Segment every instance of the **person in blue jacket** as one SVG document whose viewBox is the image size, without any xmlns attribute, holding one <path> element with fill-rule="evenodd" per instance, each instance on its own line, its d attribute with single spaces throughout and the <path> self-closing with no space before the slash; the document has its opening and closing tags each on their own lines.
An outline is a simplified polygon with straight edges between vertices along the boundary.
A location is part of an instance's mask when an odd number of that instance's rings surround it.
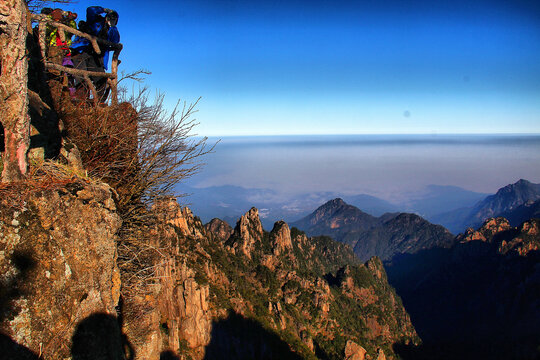
<svg viewBox="0 0 540 360">
<path fill-rule="evenodd" d="M 104 8 L 100 6 L 92 6 L 87 8 L 86 17 L 86 21 L 79 21 L 79 30 L 89 34 L 106 40 L 112 43 L 120 43 L 120 35 L 116 25 L 119 17 L 116 11 Z M 112 49 L 101 44 L 100 45 L 103 54 L 96 54 L 93 49 L 89 40 L 76 36 L 70 48 L 73 55 L 73 61 L 74 67 L 79 69 L 98 72 L 103 72 L 108 69 L 110 52 Z M 99 93 L 105 93 L 105 78 L 96 77 L 92 79 Z"/>
</svg>

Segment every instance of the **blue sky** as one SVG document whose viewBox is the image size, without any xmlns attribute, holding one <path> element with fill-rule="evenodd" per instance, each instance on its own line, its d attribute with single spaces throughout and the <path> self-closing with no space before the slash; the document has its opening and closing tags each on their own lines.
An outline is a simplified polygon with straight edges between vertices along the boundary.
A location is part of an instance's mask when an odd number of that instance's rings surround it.
<svg viewBox="0 0 540 360">
<path fill-rule="evenodd" d="M 169 107 L 179 99 L 190 102 L 202 97 L 199 107 L 197 134 L 215 136 L 238 135 L 407 133 L 540 133 L 540 4 L 526 1 L 324 1 L 320 0 L 258 1 L 203 0 L 175 1 L 122 1 L 81 2 L 71 6 L 83 20 L 86 6 L 100 5 L 117 10 L 120 14 L 119 28 L 123 45 L 121 70 L 131 71 L 142 68 L 152 71 L 146 82 L 151 88 L 165 92 Z"/>
</svg>

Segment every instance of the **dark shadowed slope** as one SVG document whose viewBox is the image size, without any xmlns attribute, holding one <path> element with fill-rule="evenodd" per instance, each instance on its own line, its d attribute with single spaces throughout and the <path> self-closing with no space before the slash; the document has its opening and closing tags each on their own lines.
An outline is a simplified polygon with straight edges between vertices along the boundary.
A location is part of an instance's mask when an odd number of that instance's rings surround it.
<svg viewBox="0 0 540 360">
<path fill-rule="evenodd" d="M 373 256 L 377 256 L 384 260 L 389 259 L 396 254 L 403 253 L 415 253 L 421 250 L 429 249 L 435 247 L 448 247 L 452 245 L 454 241 L 454 236 L 446 229 L 442 226 L 432 224 L 421 217 L 414 214 L 403 213 L 385 222 L 380 226 L 360 234 L 354 246 L 355 253 L 363 262 Z"/>
<path fill-rule="evenodd" d="M 389 280 L 401 297 L 413 323 L 424 341 L 423 347 L 409 350 L 407 359 L 538 359 L 540 342 L 540 299 L 537 294 L 540 287 L 540 237 L 538 220 L 529 221 L 514 229 L 504 218 L 487 220 L 480 229 L 468 231 L 458 237 L 456 245 L 448 249 L 437 248 L 423 251 L 416 254 L 405 254 L 397 256 L 385 264 Z"/>
</svg>

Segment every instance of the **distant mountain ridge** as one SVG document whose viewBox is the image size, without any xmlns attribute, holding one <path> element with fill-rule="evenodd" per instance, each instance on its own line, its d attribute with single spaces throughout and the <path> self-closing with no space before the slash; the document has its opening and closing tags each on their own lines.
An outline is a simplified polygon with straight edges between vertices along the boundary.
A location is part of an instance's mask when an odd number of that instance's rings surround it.
<svg viewBox="0 0 540 360">
<path fill-rule="evenodd" d="M 540 184 L 535 184 L 523 179 L 521 179 L 513 184 L 508 185 L 498 190 L 496 194 L 487 197 L 473 208 L 472 213 L 477 222 L 482 223 L 486 218 L 499 216 L 499 214 L 513 210 L 522 205 L 528 201 L 535 201 L 540 199 Z"/>
<path fill-rule="evenodd" d="M 418 214 L 432 223 L 442 225 L 455 234 L 465 231 L 467 227 L 478 227 L 487 217 L 502 216 L 513 218 L 507 213 L 528 202 L 540 200 L 538 186 L 526 180 L 521 180 L 499 190 L 496 194 L 490 195 L 471 191 L 454 186 L 432 184 L 417 193 L 409 194 L 409 199 L 394 203 L 366 194 L 346 195 L 330 192 L 304 193 L 288 197 L 271 190 L 262 188 L 244 188 L 237 186 L 218 186 L 202 188 L 192 188 L 186 185 L 177 190 L 191 194 L 183 200 L 206 222 L 216 217 L 226 221 L 233 227 L 237 218 L 252 206 L 256 206 L 259 210 L 264 229 L 270 230 L 275 222 L 282 219 L 290 223 L 299 223 L 316 208 L 335 198 L 341 198 L 347 203 L 376 218 L 388 213 L 406 212 Z M 516 225 L 529 218 L 525 213 L 530 210 L 522 209 L 522 215 L 511 224 Z M 475 215 L 474 209 L 481 212 Z M 475 221 L 469 220 L 475 217 Z"/>
<path fill-rule="evenodd" d="M 325 203 L 308 216 L 291 224 L 306 232 L 310 236 L 323 235 L 332 236 L 335 240 L 349 244 L 354 250 L 356 255 L 361 259 L 368 259 L 372 256 L 378 256 L 385 261 L 398 253 L 414 253 L 420 250 L 438 246 L 444 247 L 451 246 L 454 236 L 440 225 L 435 225 L 415 214 L 401 213 L 387 213 L 378 218 L 368 214 L 338 198 Z"/>
<path fill-rule="evenodd" d="M 347 196 L 343 196 L 344 200 L 348 203 L 358 208 L 371 215 L 376 216 L 380 216 L 386 213 L 393 212 L 398 212 L 401 208 L 396 204 L 391 203 L 387 201 L 370 195 L 364 194 L 358 194 L 360 195 Z"/>
<path fill-rule="evenodd" d="M 505 186 L 497 191 L 497 193 L 489 196 L 472 207 L 459 209 L 439 214 L 430 218 L 430 220 L 446 227 L 454 233 L 463 232 L 469 227 L 475 228 L 481 225 L 487 218 L 502 216 L 509 216 L 513 219 L 511 224 L 515 226 L 533 216 L 535 212 L 534 210 L 521 209 L 521 216 L 518 216 L 519 211 L 517 210 L 520 206 L 540 200 L 540 184 L 536 184 L 526 180 L 521 179 L 515 183 Z"/>
<path fill-rule="evenodd" d="M 408 202 L 408 209 L 429 220 L 434 215 L 451 210 L 472 206 L 482 200 L 490 194 L 471 191 L 456 186 L 442 185 L 437 185 L 433 184 L 427 186 L 423 192 L 415 196 L 412 200 Z"/>
<path fill-rule="evenodd" d="M 354 206 L 347 204 L 340 198 L 336 198 L 322 205 L 309 215 L 298 221 L 290 224 L 304 231 L 311 236 L 325 235 L 333 237 L 336 240 L 354 245 L 352 241 L 348 241 L 346 238 L 351 232 L 356 233 L 365 231 L 381 224 L 379 219 L 362 211 Z"/>
</svg>

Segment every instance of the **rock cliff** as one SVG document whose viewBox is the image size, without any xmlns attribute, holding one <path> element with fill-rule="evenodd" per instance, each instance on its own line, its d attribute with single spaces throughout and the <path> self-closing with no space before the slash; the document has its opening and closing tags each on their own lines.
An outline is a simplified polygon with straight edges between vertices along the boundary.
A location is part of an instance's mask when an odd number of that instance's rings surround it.
<svg viewBox="0 0 540 360">
<path fill-rule="evenodd" d="M 160 283 L 151 297 L 156 303 L 154 319 L 160 319 L 161 324 L 154 323 L 158 340 L 172 352 L 191 356 L 195 359 L 247 359 L 256 358 L 287 359 L 324 357 L 340 359 L 345 356 L 346 341 L 351 340 L 366 350 L 366 357 L 376 358 L 379 351 L 393 357 L 392 343 L 418 343 L 419 339 L 399 299 L 388 283 L 380 260 L 373 259 L 365 265 L 357 265 L 350 248 L 326 238 L 311 238 L 279 221 L 270 233 L 263 232 L 257 209 L 253 208 L 240 218 L 233 232 L 227 240 L 221 241 L 229 230 L 216 220 L 205 227 L 186 209 L 172 203 L 166 203 L 158 210 L 167 221 L 158 225 L 157 234 L 161 249 L 172 249 L 173 257 L 158 264 Z M 342 279 L 339 268 L 346 264 L 350 279 Z M 174 224 L 188 224 L 189 229 Z"/>
<path fill-rule="evenodd" d="M 67 358 L 85 351 L 98 354 L 99 350 L 85 345 L 84 332 L 86 328 L 101 324 L 112 336 L 106 341 L 115 349 L 121 349 L 122 340 L 118 324 L 115 320 L 120 291 L 120 276 L 116 261 L 116 234 L 121 224 L 108 186 L 76 182 L 55 190 L 46 190 L 28 194 L 21 206 L 14 206 L 7 187 L 3 189 L 4 201 L 0 201 L 0 268 L 2 273 L 0 294 L 2 307 L 1 330 L 4 341 L 12 344 L 11 348 L 16 349 L 15 344 L 47 359 Z M 21 354 L 14 350 L 12 359 Z M 121 353 L 114 357 L 120 359 Z"/>
<path fill-rule="evenodd" d="M 246 214 L 241 217 L 236 226 L 233 234 L 231 238 L 229 238 L 227 245 L 232 249 L 235 254 L 243 254 L 250 259 L 255 248 L 261 244 L 263 231 L 262 225 L 256 208 L 251 208 Z"/>
<path fill-rule="evenodd" d="M 382 263 L 376 257 L 365 264 L 357 264 L 349 247 L 324 237 L 311 238 L 280 221 L 269 234 L 263 230 L 255 208 L 240 218 L 233 233 L 219 222 L 206 227 L 186 208 L 181 208 L 173 198 L 157 201 L 152 209 L 155 219 L 145 231 L 143 246 L 155 254 L 145 262 L 147 267 L 133 271 L 125 267 L 125 257 L 119 271 L 116 248 L 124 243 L 116 236 L 122 222 L 117 214 L 111 191 L 106 185 L 78 180 L 49 189 L 29 193 L 23 201 L 12 202 L 14 194 L 4 197 L 0 211 L 0 264 L 3 274 L 0 292 L 2 309 L 0 342 L 16 356 L 27 355 L 31 358 L 58 359 L 74 358 L 89 351 L 94 357 L 156 359 L 166 355 L 197 359 L 309 359 L 376 358 L 382 353 L 394 359 L 393 344 L 417 344 L 419 339 L 399 298 L 388 284 Z M 132 262 L 145 253 L 139 250 L 133 253 Z"/>
</svg>

